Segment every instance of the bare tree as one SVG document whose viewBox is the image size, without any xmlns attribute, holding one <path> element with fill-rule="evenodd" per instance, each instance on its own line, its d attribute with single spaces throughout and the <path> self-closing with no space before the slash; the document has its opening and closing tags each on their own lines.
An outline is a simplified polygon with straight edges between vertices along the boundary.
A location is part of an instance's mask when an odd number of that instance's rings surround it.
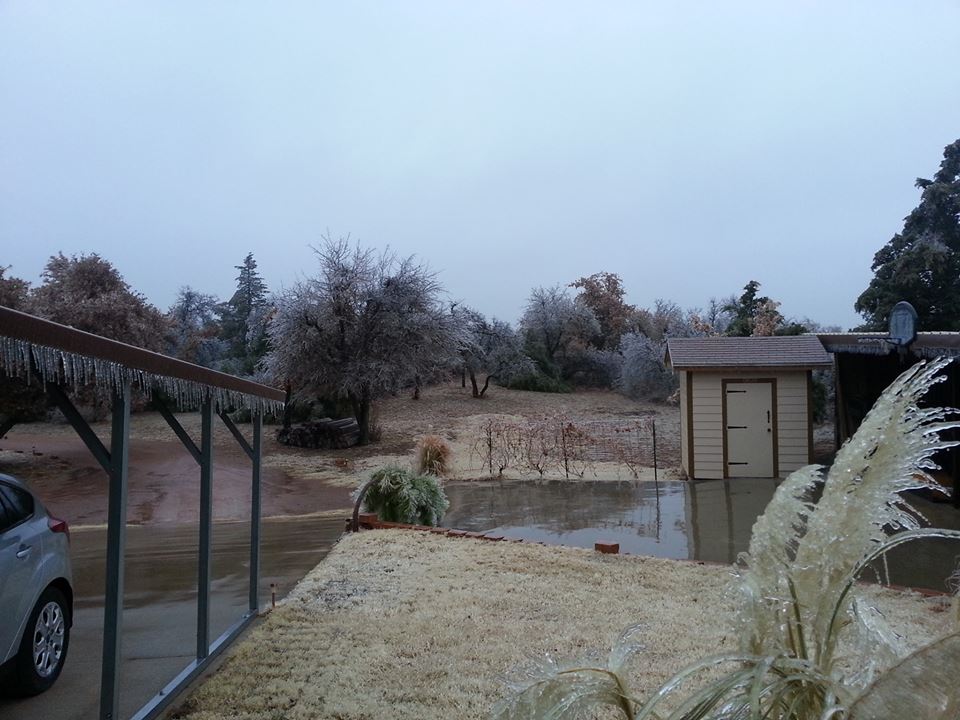
<svg viewBox="0 0 960 720">
<path fill-rule="evenodd" d="M 732 297 L 722 300 L 712 297 L 706 309 L 694 308 L 687 311 L 688 323 L 692 331 L 691 336 L 714 336 L 723 335 L 730 323 L 731 315 L 725 308 L 736 303 L 736 298 Z"/>
<path fill-rule="evenodd" d="M 520 375 L 535 372 L 535 363 L 524 353 L 522 340 L 517 332 L 508 323 L 495 319 L 488 321 L 482 313 L 465 306 L 454 306 L 452 313 L 464 334 L 461 354 L 465 371 L 470 378 L 473 398 L 483 398 L 492 379 L 503 380 Z M 481 388 L 478 379 L 480 374 L 485 375 Z"/>
<path fill-rule="evenodd" d="M 531 293 L 525 312 L 521 321 L 521 327 L 530 346 L 536 349 L 538 353 L 551 364 L 555 364 L 574 346 L 585 347 L 592 338 L 600 333 L 600 326 L 592 311 L 586 306 L 574 302 L 562 287 L 556 286 L 549 288 L 535 288 Z"/>
<path fill-rule="evenodd" d="M 677 303 L 657 298 L 652 309 L 648 310 L 640 310 L 638 314 L 638 329 L 641 333 L 658 342 L 668 337 L 687 336 L 691 334 L 688 325 L 688 316 Z"/>
<path fill-rule="evenodd" d="M 273 380 L 291 384 L 294 398 L 323 396 L 349 399 L 360 430 L 360 444 L 370 442 L 370 406 L 376 398 L 415 382 L 418 377 L 429 377 L 438 366 L 454 364 L 463 338 L 453 316 L 442 308 L 439 299 L 442 289 L 433 272 L 412 258 L 400 259 L 390 253 L 379 254 L 344 240 L 334 241 L 325 237 L 322 245 L 315 250 L 319 263 L 318 275 L 301 282 L 279 297 L 277 310 L 269 328 L 271 350 L 264 361 Z"/>
<path fill-rule="evenodd" d="M 201 293 L 188 286 L 180 287 L 177 298 L 167 313 L 172 331 L 168 340 L 168 353 L 176 357 L 211 368 L 224 355 L 226 343 L 219 339 L 220 327 L 216 318 L 217 298 L 212 295 Z"/>
</svg>

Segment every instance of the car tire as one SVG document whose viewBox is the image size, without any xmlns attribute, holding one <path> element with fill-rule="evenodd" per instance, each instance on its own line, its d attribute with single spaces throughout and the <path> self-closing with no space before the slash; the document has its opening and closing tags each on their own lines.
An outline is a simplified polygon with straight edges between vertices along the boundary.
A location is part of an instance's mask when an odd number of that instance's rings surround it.
<svg viewBox="0 0 960 720">
<path fill-rule="evenodd" d="M 10 691 L 16 695 L 27 696 L 39 694 L 50 688 L 60 675 L 66 658 L 70 633 L 70 608 L 64 595 L 57 587 L 49 586 L 40 596 L 29 617 L 18 653 L 14 660 Z"/>
</svg>

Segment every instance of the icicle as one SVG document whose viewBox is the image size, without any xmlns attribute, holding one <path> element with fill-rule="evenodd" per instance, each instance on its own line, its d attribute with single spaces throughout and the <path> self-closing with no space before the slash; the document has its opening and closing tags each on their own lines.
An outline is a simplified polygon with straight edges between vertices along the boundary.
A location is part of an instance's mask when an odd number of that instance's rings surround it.
<svg viewBox="0 0 960 720">
<path fill-rule="evenodd" d="M 237 407 L 260 413 L 278 413 L 283 407 L 283 402 L 173 377 L 157 375 L 133 368 L 128 368 L 116 362 L 60 350 L 14 338 L 0 337 L 0 369 L 8 376 L 21 378 L 31 385 L 38 375 L 41 382 L 56 382 L 71 387 L 76 392 L 83 387 L 93 386 L 96 392 L 103 394 L 122 392 L 127 385 L 138 388 L 147 399 L 156 390 L 162 391 L 182 410 L 197 408 L 209 397 L 218 410 Z"/>
</svg>

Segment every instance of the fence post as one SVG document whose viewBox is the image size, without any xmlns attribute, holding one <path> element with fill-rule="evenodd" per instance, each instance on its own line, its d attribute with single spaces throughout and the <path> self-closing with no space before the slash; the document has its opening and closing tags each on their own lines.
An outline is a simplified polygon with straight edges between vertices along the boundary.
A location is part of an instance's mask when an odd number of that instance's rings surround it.
<svg viewBox="0 0 960 720">
<path fill-rule="evenodd" d="M 492 455 L 493 445 L 493 439 L 492 434 L 493 430 L 492 425 L 492 421 L 488 421 L 486 428 L 487 430 L 488 464 L 489 476 L 493 478 L 493 459 Z"/>
<path fill-rule="evenodd" d="M 655 482 L 658 482 L 657 446 L 656 425 L 655 419 L 651 419 L 652 433 L 652 444 L 653 454 L 654 476 Z"/>
<path fill-rule="evenodd" d="M 565 477 L 568 481 L 570 476 L 569 467 L 569 460 L 567 444 L 567 424 L 564 418 L 560 420 L 561 435 L 561 446 L 563 458 Z"/>
</svg>

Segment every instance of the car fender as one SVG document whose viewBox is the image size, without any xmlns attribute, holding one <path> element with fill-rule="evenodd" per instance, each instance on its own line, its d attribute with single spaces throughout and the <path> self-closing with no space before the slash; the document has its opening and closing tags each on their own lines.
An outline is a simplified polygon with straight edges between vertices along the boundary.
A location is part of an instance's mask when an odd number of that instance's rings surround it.
<svg viewBox="0 0 960 720">
<path fill-rule="evenodd" d="M 42 594 L 52 583 L 59 579 L 63 579 L 72 587 L 70 580 L 70 568 L 63 556 L 45 553 L 44 559 L 36 568 L 31 577 L 30 587 L 39 588 L 30 599 L 29 607 L 31 612 Z M 29 614 L 19 619 L 20 624 L 16 631 L 12 645 L 4 650 L 0 658 L 8 658 L 15 654 L 21 643 L 26 626 L 29 619 Z M 69 607 L 68 622 L 72 625 L 73 608 Z"/>
</svg>

